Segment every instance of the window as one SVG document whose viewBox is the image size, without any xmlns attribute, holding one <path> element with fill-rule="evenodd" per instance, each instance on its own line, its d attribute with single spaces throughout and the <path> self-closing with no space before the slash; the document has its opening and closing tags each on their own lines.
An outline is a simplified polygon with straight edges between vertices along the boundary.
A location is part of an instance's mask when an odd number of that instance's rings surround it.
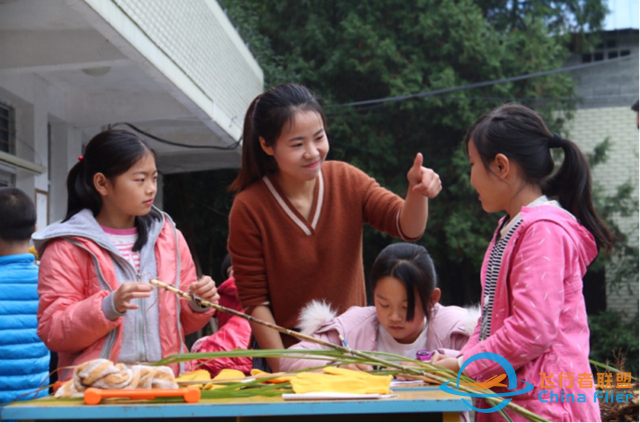
<svg viewBox="0 0 640 423">
<path fill-rule="evenodd" d="M 621 49 L 625 44 L 625 38 L 620 38 L 627 33 L 624 31 L 615 31 L 606 35 L 604 41 L 596 45 L 594 49 L 590 52 L 586 52 L 581 55 L 582 63 L 587 63 L 607 60 L 611 60 L 630 55 L 631 51 L 628 49 Z"/>
<path fill-rule="evenodd" d="M 2 103 L 0 103 L 0 151 L 11 154 L 15 154 L 15 117 L 13 108 Z M 10 187 L 15 186 L 15 170 L 10 167 L 0 165 L 0 187 Z"/>
<path fill-rule="evenodd" d="M 0 187 L 15 187 L 15 169 L 0 164 Z"/>
<path fill-rule="evenodd" d="M 11 154 L 15 154 L 15 116 L 13 108 L 2 103 L 0 103 L 0 151 L 2 151 Z"/>
</svg>

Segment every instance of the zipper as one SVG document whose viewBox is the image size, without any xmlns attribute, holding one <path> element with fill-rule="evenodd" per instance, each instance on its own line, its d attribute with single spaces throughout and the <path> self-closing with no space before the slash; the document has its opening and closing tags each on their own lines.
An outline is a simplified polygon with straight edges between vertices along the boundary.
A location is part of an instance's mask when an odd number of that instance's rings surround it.
<svg viewBox="0 0 640 423">
<path fill-rule="evenodd" d="M 177 230 L 175 225 L 169 216 L 170 225 L 174 238 L 175 247 L 176 255 L 176 280 L 175 284 L 177 289 L 180 289 L 181 260 L 179 246 Z M 183 329 L 180 323 L 181 307 L 180 303 L 180 299 L 176 295 L 176 324 L 178 336 L 178 341 L 180 348 L 179 352 L 181 355 L 184 351 L 183 338 L 184 340 Z M 185 367 L 183 362 L 179 362 L 179 374 L 183 374 L 185 371 Z"/>
<path fill-rule="evenodd" d="M 140 318 L 138 320 L 139 340 L 141 353 L 139 355 L 140 361 L 145 361 L 146 351 L 144 344 L 144 320 L 145 315 L 144 308 L 144 298 L 140 298 L 139 311 Z M 112 292 L 114 292 L 113 288 L 108 284 L 102 272 L 97 258 L 94 253 L 76 241 L 65 237 L 66 240 L 88 252 L 92 257 L 99 276 L 100 285 Z M 117 327 L 108 333 L 103 347 L 101 351 L 100 358 L 110 359 L 112 350 L 117 338 Z M 112 257 L 122 265 L 129 268 L 134 275 L 136 280 L 141 282 L 141 273 L 137 271 L 132 264 L 118 253 L 114 252 L 110 247 L 104 249 L 112 255 Z M 143 269 L 146 264 L 149 260 L 148 258 L 150 254 L 146 254 L 145 261 L 140 263 L 140 269 Z M 151 247 L 151 253 L 156 249 Z M 155 238 L 153 243 L 155 247 Z M 101 247 L 105 248 L 98 243 Z"/>
<path fill-rule="evenodd" d="M 89 253 L 97 270 L 97 274 L 99 283 L 102 288 L 113 293 L 113 288 L 108 284 L 100 267 L 97 256 L 91 251 L 80 243 L 72 239 L 73 236 L 81 238 L 87 239 L 110 253 L 117 261 L 127 263 L 124 265 L 129 267 L 137 280 L 141 282 L 141 272 L 136 271 L 135 267 L 127 260 L 119 254 L 119 253 L 110 243 L 106 244 L 83 233 L 69 233 L 59 238 L 64 239 Z M 112 350 L 117 338 L 117 327 L 108 333 L 105 340 L 105 343 L 101 349 L 100 358 L 110 359 Z M 151 242 L 150 254 L 154 254 L 155 246 L 159 233 L 155 235 L 153 240 L 149 239 L 147 243 Z M 140 327 L 144 327 L 144 303 L 142 300 L 140 306 L 142 318 L 140 323 Z M 164 225 L 166 219 L 164 212 L 159 212 L 160 218 L 161 231 Z M 174 230 L 174 237 L 176 237 L 176 250 L 177 248 L 177 236 L 175 233 L 175 226 L 169 218 Z M 142 270 L 144 268 L 142 260 L 139 268 Z M 144 266 L 148 261 L 149 253 L 144 262 Z M 178 313 L 178 323 L 179 321 L 179 311 Z"/>
<path fill-rule="evenodd" d="M 144 333 L 145 311 L 145 303 L 144 298 L 140 298 L 139 315 L 138 329 L 139 331 L 139 343 L 140 347 L 139 354 L 139 360 L 137 361 L 143 362 L 147 362 L 146 357 L 146 352 L 144 338 Z M 141 274 L 138 272 L 137 277 L 138 282 L 141 282 Z M 142 270 L 142 264 L 140 268 Z"/>
<path fill-rule="evenodd" d="M 142 276 L 141 272 L 149 261 L 151 256 L 155 251 L 156 236 L 152 241 L 148 253 L 140 263 L 140 271 L 136 270 L 134 265 L 122 256 L 117 250 L 114 252 L 110 245 L 106 250 L 110 252 L 113 257 L 120 263 L 130 270 L 137 282 L 142 282 Z M 138 361 L 143 362 L 147 362 L 144 331 L 145 323 L 145 298 L 139 298 L 139 309 L 136 314 L 137 320 L 134 324 L 138 330 L 138 338 L 139 346 Z"/>
<path fill-rule="evenodd" d="M 146 319 L 145 300 L 144 298 L 140 298 L 138 329 L 139 331 L 139 342 L 140 346 L 139 359 L 140 362 L 145 362 L 149 361 L 146 356 L 145 339 L 145 323 Z M 142 282 L 142 277 L 141 273 L 149 261 L 151 256 L 155 253 L 155 246 L 157 239 L 157 235 L 153 240 L 148 240 L 149 249 L 147 254 L 145 257 L 141 257 L 139 271 L 136 271 L 134 266 L 125 259 L 128 264 L 133 270 L 136 276 L 137 282 Z M 158 310 L 158 318 L 160 317 L 160 313 Z M 164 221 L 162 221 L 162 225 L 164 225 Z M 156 264 L 156 272 L 157 270 L 157 262 Z"/>
<path fill-rule="evenodd" d="M 140 298 L 138 302 L 139 308 L 136 317 L 137 322 L 134 322 L 135 328 L 137 325 L 138 333 L 139 350 L 138 357 L 138 361 L 143 362 L 148 361 L 146 358 L 146 350 L 144 342 L 145 303 L 144 298 Z M 142 276 L 141 271 L 148 262 L 149 253 L 145 258 L 145 260 L 140 262 L 140 271 L 136 270 L 134 265 L 118 253 L 117 254 L 109 249 L 108 250 L 117 261 L 126 268 L 128 268 L 134 276 L 134 280 L 138 282 L 142 282 Z M 151 248 L 151 252 L 153 252 L 155 248 Z"/>
</svg>

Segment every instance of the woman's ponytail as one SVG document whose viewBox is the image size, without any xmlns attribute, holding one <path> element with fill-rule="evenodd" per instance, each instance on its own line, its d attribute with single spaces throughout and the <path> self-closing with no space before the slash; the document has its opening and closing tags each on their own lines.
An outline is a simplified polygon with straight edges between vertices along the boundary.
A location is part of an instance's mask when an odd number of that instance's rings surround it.
<svg viewBox="0 0 640 423">
<path fill-rule="evenodd" d="M 591 177 L 588 163 L 584 155 L 576 144 L 569 140 L 561 138 L 557 134 L 553 134 L 548 143 L 550 148 L 558 147 L 564 150 L 564 160 L 560 168 L 554 176 L 547 181 L 545 193 L 550 196 L 557 196 L 558 200 L 562 206 L 576 217 L 584 227 L 592 233 L 599 248 L 609 252 L 615 239 L 613 235 L 594 209 L 592 195 Z"/>
<path fill-rule="evenodd" d="M 243 129 L 242 162 L 240 173 L 227 190 L 239 193 L 264 176 L 276 172 L 278 168 L 276 160 L 262 149 L 260 138 L 262 138 L 267 146 L 275 146 L 284 125 L 291 122 L 297 111 L 312 111 L 318 113 L 326 130 L 327 126 L 323 110 L 314 94 L 303 86 L 295 84 L 282 84 L 271 88 L 254 99 L 246 112 Z"/>
<path fill-rule="evenodd" d="M 276 168 L 274 159 L 266 154 L 261 147 L 258 133 L 255 128 L 256 110 L 258 104 L 261 96 L 259 95 L 251 103 L 246 113 L 243 128 L 241 169 L 239 174 L 229 187 L 228 190 L 232 192 L 241 192 L 253 183 L 261 178 L 267 173 L 273 172 Z"/>
</svg>

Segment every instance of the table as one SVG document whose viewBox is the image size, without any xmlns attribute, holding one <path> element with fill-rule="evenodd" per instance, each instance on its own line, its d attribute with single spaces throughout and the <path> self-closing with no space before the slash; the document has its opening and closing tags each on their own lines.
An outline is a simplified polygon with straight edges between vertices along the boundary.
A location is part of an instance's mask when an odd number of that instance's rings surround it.
<svg viewBox="0 0 640 423">
<path fill-rule="evenodd" d="M 88 406 L 79 401 L 50 403 L 43 401 L 28 403 L 15 403 L 0 408 L 0 420 L 111 420 L 191 420 L 205 419 L 210 422 L 215 419 L 230 420 L 265 420 L 276 417 L 280 420 L 321 420 L 336 419 L 336 415 L 340 415 L 339 420 L 359 420 L 366 421 L 387 420 L 408 421 L 402 416 L 383 416 L 390 414 L 419 415 L 421 422 L 431 417 L 435 421 L 459 421 L 459 412 L 469 411 L 469 407 L 463 402 L 461 397 L 448 394 L 433 386 L 394 388 L 399 397 L 379 400 L 284 401 L 281 397 L 255 397 L 232 399 L 202 399 L 198 404 L 166 403 L 123 402 Z"/>
</svg>

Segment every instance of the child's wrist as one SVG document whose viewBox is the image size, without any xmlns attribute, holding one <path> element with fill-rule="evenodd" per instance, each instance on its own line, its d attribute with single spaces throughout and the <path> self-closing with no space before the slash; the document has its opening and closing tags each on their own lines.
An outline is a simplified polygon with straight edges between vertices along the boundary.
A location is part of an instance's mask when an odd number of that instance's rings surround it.
<svg viewBox="0 0 640 423">
<path fill-rule="evenodd" d="M 123 316 L 124 316 L 125 312 L 120 312 L 115 305 L 114 297 L 114 293 L 110 293 L 110 294 L 104 297 L 102 301 L 102 311 L 104 315 L 108 320 L 113 321 Z"/>
</svg>

